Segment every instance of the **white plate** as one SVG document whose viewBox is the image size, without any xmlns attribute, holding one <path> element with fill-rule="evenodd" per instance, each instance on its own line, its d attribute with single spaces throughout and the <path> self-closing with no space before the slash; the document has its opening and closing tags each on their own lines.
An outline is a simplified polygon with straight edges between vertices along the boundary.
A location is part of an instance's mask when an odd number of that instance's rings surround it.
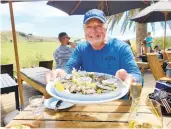
<svg viewBox="0 0 171 129">
<path fill-rule="evenodd" d="M 45 99 L 44 104 L 45 107 L 51 109 L 55 109 L 56 103 L 60 100 L 58 99 L 57 99 L 53 97 L 49 99 Z M 75 104 L 64 102 L 62 102 L 60 106 L 59 105 L 58 109 L 65 109 L 73 106 Z"/>
<path fill-rule="evenodd" d="M 113 98 L 104 100 L 93 101 L 93 97 L 91 100 L 87 101 L 82 101 L 69 99 L 63 98 L 57 95 L 56 93 L 52 82 L 49 82 L 46 87 L 46 89 L 49 94 L 55 98 L 60 99 L 58 100 L 62 100 L 69 103 L 78 104 L 89 104 L 98 103 L 102 103 L 110 101 L 117 100 L 123 97 L 128 93 L 129 89 L 129 87 L 127 86 L 123 87 L 118 95 Z"/>
</svg>

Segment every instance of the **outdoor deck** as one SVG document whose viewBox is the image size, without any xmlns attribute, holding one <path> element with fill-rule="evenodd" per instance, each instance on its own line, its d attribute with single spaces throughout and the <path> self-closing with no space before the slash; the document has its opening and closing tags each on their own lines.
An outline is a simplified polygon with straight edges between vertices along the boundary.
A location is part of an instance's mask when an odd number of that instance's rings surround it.
<svg viewBox="0 0 171 129">
<path fill-rule="evenodd" d="M 3 126 L 3 120 L 7 113 L 11 112 L 11 111 L 15 110 L 15 104 L 14 97 L 14 93 L 9 93 L 11 94 L 6 94 L 0 95 L 1 97 L 0 96 L 1 108 L 1 126 Z M 23 84 L 24 90 L 24 105 L 25 107 L 29 104 L 28 99 L 30 97 L 34 95 L 41 94 L 32 87 L 25 83 Z M 155 81 L 150 71 L 146 71 L 144 77 L 145 84 L 143 85 L 146 87 L 154 87 L 155 85 Z"/>
</svg>

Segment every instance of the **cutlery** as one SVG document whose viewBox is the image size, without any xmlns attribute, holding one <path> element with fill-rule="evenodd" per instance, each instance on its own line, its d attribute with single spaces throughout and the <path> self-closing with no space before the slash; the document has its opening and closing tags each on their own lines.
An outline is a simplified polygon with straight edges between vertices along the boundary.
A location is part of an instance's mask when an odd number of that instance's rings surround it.
<svg viewBox="0 0 171 129">
<path fill-rule="evenodd" d="M 55 106 L 55 110 L 56 112 L 63 101 L 61 100 L 57 101 L 57 102 Z"/>
</svg>

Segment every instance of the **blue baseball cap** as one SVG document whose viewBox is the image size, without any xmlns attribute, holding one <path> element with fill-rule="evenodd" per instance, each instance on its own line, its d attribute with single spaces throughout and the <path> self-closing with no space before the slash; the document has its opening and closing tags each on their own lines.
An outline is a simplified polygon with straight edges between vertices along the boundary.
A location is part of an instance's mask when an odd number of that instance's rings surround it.
<svg viewBox="0 0 171 129">
<path fill-rule="evenodd" d="M 98 19 L 104 23 L 106 23 L 106 20 L 104 12 L 100 10 L 96 9 L 91 9 L 93 10 L 90 10 L 85 13 L 83 22 L 85 25 L 87 21 L 93 18 L 94 18 Z"/>
</svg>

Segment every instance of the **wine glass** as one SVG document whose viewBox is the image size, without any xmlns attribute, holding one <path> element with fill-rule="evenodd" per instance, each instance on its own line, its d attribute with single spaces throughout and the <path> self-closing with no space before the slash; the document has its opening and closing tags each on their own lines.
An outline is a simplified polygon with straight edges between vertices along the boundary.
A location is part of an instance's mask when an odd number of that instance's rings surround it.
<svg viewBox="0 0 171 129">
<path fill-rule="evenodd" d="M 42 115 L 44 111 L 44 96 L 40 95 L 35 95 L 37 96 L 33 96 L 29 98 L 30 106 L 32 110 L 33 115 L 36 117 Z"/>
<path fill-rule="evenodd" d="M 147 98 L 148 99 L 142 98 L 137 98 L 133 99 L 129 116 L 128 120 L 129 128 L 144 128 L 149 129 L 147 128 L 153 129 L 153 128 L 157 129 L 161 129 L 163 127 L 163 123 L 161 110 L 160 105 L 157 101 Z"/>
<path fill-rule="evenodd" d="M 139 98 L 141 94 L 142 88 L 142 79 L 143 81 L 142 77 L 135 75 L 131 75 L 128 77 L 132 79 L 132 81 L 130 87 L 130 98 L 133 99 Z"/>
</svg>

